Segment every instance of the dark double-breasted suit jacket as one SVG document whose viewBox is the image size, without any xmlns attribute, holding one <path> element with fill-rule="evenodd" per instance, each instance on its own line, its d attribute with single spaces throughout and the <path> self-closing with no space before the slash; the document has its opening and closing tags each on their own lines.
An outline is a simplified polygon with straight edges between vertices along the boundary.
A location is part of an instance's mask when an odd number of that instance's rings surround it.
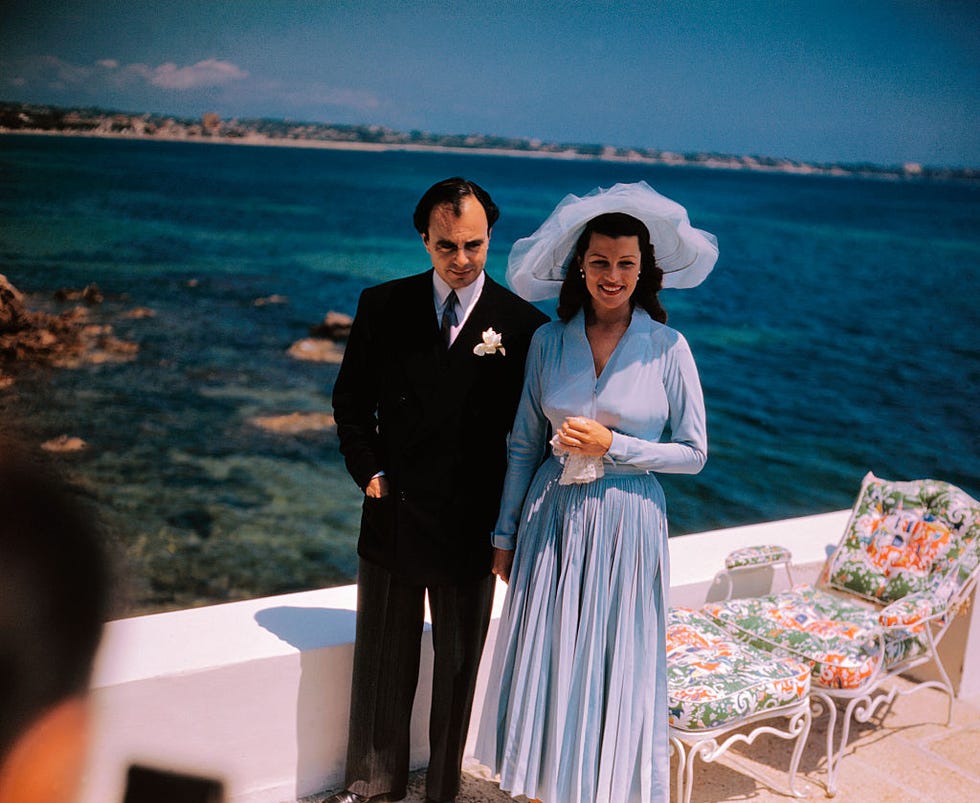
<svg viewBox="0 0 980 803">
<path fill-rule="evenodd" d="M 489 574 L 491 559 L 490 535 L 497 516 L 506 465 L 506 441 L 520 397 L 525 360 L 532 334 L 548 317 L 487 276 L 479 300 L 452 345 L 447 351 L 436 322 L 431 271 L 371 287 L 362 293 L 332 398 L 341 450 L 352 478 L 362 489 L 378 471 L 384 471 L 391 487 L 388 498 L 365 498 L 358 547 L 359 555 L 404 579 L 423 585 L 445 585 L 476 580 Z M 501 335 L 505 353 L 477 355 L 473 348 L 484 341 L 482 333 L 490 328 Z"/>
</svg>

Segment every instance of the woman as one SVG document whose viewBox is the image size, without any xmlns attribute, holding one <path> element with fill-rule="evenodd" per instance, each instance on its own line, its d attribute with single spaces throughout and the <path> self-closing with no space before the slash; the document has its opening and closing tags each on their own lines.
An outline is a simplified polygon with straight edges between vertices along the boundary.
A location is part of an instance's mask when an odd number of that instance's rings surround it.
<svg viewBox="0 0 980 803">
<path fill-rule="evenodd" d="M 662 286 L 688 287 L 699 283 L 714 265 L 718 250 L 712 235 L 690 228 L 684 209 L 640 182 L 565 200 L 533 236 L 514 245 L 508 269 L 510 286 L 526 298 L 539 301 L 559 289 L 558 320 L 537 330 L 528 357 L 523 394 L 512 433 L 504 495 L 494 535 L 494 572 L 510 583 L 498 633 L 476 756 L 501 775 L 501 788 L 551 803 L 644 802 L 669 799 L 665 645 L 667 529 L 663 492 L 652 472 L 697 473 L 705 463 L 707 449 L 703 400 L 696 368 L 685 338 L 665 325 L 666 315 L 657 297 Z M 669 442 L 660 440 L 669 427 Z"/>
</svg>

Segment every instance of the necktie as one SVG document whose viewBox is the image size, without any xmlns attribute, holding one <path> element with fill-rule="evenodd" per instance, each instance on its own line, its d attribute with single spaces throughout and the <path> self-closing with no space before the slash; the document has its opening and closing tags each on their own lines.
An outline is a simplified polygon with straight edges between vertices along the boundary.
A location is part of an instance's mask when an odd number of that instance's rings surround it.
<svg viewBox="0 0 980 803">
<path fill-rule="evenodd" d="M 451 328 L 457 325 L 458 321 L 457 313 L 458 297 L 453 289 L 448 296 L 443 310 L 440 327 L 443 339 L 448 349 L 451 343 Z"/>
</svg>

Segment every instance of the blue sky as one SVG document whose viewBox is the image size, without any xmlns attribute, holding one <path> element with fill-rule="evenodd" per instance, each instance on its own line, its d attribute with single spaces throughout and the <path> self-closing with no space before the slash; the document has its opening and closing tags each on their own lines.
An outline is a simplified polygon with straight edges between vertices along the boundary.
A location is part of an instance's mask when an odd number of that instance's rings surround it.
<svg viewBox="0 0 980 803">
<path fill-rule="evenodd" d="M 224 117 L 271 117 L 320 122 L 363 123 L 442 133 L 481 133 L 575 143 L 776 156 L 819 162 L 921 163 L 939 166 L 980 166 L 980 3 L 948 1 L 821 0 L 772 2 L 671 0 L 634 2 L 362 0 L 278 1 L 4 0 L 0 21 L 0 99 L 195 116 L 214 110 Z"/>
</svg>

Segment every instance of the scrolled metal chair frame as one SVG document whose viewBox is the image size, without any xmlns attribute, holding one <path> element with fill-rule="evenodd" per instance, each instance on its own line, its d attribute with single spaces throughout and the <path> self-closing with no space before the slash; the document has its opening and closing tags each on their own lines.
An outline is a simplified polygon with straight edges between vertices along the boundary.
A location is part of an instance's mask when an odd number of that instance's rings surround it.
<svg viewBox="0 0 980 803">
<path fill-rule="evenodd" d="M 795 788 L 796 774 L 809 733 L 812 719 L 809 697 L 804 697 L 791 705 L 768 709 L 716 728 L 692 731 L 670 726 L 669 736 L 672 749 L 678 753 L 676 785 L 678 803 L 690 803 L 693 786 L 694 760 L 699 757 L 705 764 L 717 760 L 733 746 L 739 743 L 750 745 L 760 736 L 765 734 L 796 740 L 788 772 L 788 792 L 798 798 L 806 796 Z M 761 777 L 754 771 L 740 762 L 733 761 L 738 770 L 770 786 L 769 781 Z M 788 719 L 786 729 L 780 729 L 768 723 L 780 716 Z M 749 733 L 733 732 L 757 722 L 767 723 L 754 728 Z"/>
</svg>

